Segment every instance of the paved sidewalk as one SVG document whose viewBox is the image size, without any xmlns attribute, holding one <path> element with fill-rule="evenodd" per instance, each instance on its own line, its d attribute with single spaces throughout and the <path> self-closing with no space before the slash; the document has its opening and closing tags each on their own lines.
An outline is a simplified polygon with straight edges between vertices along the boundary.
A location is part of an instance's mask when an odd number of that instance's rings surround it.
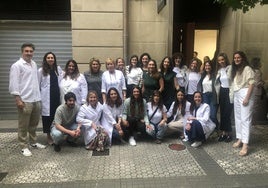
<svg viewBox="0 0 268 188">
<path fill-rule="evenodd" d="M 192 148 L 188 143 L 183 143 L 175 138 L 166 139 L 164 143 L 158 145 L 149 140 L 137 140 L 137 147 L 132 147 L 127 144 L 119 145 L 113 145 L 109 150 L 109 154 L 105 156 L 92 156 L 93 152 L 84 149 L 83 145 L 76 147 L 71 147 L 67 145 L 62 146 L 62 150 L 59 154 L 54 152 L 53 147 L 49 146 L 44 150 L 31 149 L 33 155 L 30 157 L 25 157 L 20 154 L 17 139 L 16 127 L 17 121 L 0 121 L 0 187 L 66 187 L 94 187 L 101 188 L 106 187 L 119 188 L 138 187 L 151 188 L 166 187 L 164 188 L 182 187 L 268 187 L 268 125 L 259 125 L 252 128 L 250 148 L 249 156 L 243 157 L 238 156 L 239 149 L 232 149 L 232 143 L 217 143 L 215 135 L 209 138 L 200 148 L 196 149 Z M 170 150 L 168 146 L 171 143 L 180 143 L 186 145 L 186 149 L 181 151 Z M 41 125 L 38 128 L 38 141 L 42 143 L 46 142 L 46 135 L 42 133 Z"/>
</svg>

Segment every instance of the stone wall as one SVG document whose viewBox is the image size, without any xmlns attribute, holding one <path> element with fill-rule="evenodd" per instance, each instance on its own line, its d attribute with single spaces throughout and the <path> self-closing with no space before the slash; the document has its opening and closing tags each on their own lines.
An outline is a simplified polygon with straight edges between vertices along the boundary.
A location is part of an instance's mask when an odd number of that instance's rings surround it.
<svg viewBox="0 0 268 188">
<path fill-rule="evenodd" d="M 263 6 L 258 6 L 246 13 L 245 14 L 240 11 L 234 12 L 230 10 L 224 11 L 222 18 L 222 22 L 220 32 L 220 50 L 227 53 L 231 62 L 233 52 L 237 50 L 241 50 L 245 52 L 250 61 L 253 57 L 261 57 L 263 78 L 267 83 L 268 79 L 268 34 L 267 36 L 268 30 L 268 21 L 267 19 L 268 5 Z"/>
<path fill-rule="evenodd" d="M 167 1 L 166 5 L 158 15 L 157 10 L 157 0 L 75 0 L 71 0 L 72 34 L 72 39 L 73 57 L 79 64 L 80 71 L 82 72 L 88 68 L 88 62 L 91 57 L 95 57 L 100 59 L 103 64 L 106 58 L 110 57 L 114 59 L 121 57 L 125 58 L 127 63 L 130 56 L 134 54 L 139 56 L 144 52 L 148 52 L 159 64 L 164 56 L 171 55 L 173 18 L 173 1 Z M 103 65 L 101 69 L 105 69 Z"/>
</svg>

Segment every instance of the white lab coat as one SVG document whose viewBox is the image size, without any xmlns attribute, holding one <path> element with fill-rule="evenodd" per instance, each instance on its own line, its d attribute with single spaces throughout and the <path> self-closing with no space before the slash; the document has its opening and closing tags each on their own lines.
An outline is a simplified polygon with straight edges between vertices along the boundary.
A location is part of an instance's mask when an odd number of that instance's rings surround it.
<svg viewBox="0 0 268 188">
<path fill-rule="evenodd" d="M 49 74 L 46 76 L 43 75 L 43 69 L 41 68 L 39 68 L 38 72 L 38 76 L 40 88 L 41 94 L 42 113 L 42 116 L 50 116 L 50 76 Z M 59 85 L 63 77 L 64 72 L 62 70 L 60 66 L 57 67 L 58 73 L 58 83 Z"/>
<path fill-rule="evenodd" d="M 61 102 L 62 104 L 65 103 L 64 99 L 64 95 L 69 92 L 73 92 L 76 96 L 76 101 L 78 105 L 82 105 L 82 104 L 86 103 L 86 99 L 88 91 L 88 88 L 86 80 L 83 74 L 80 74 L 78 78 L 76 79 L 71 79 L 68 75 L 67 77 L 62 79 L 59 86 L 60 86 Z"/>
<path fill-rule="evenodd" d="M 201 124 L 203 128 L 204 133 L 206 138 L 207 139 L 211 133 L 212 133 L 216 126 L 214 122 L 209 118 L 210 116 L 210 108 L 208 104 L 204 103 L 202 103 L 198 109 L 196 114 L 196 118 Z M 194 115 L 195 113 L 195 109 L 193 113 Z M 189 123 L 191 123 L 190 121 Z"/>
<path fill-rule="evenodd" d="M 87 103 L 81 106 L 76 118 L 77 123 L 81 123 L 82 125 L 82 131 L 84 138 L 85 145 L 87 145 L 97 136 L 96 132 L 94 128 L 92 128 L 92 124 L 94 121 L 95 125 L 100 126 L 100 119 L 102 114 L 103 108 L 102 104 L 98 102 L 96 108 L 92 108 L 92 106 L 87 104 Z"/>
<path fill-rule="evenodd" d="M 110 140 L 111 142 L 112 137 L 112 134 L 114 126 L 117 122 L 116 121 L 116 117 L 120 118 L 122 117 L 123 107 L 123 103 L 121 106 L 117 107 L 116 106 L 112 107 L 106 104 L 104 104 L 103 107 L 103 114 L 101 123 L 103 128 L 105 129 L 109 136 Z"/>
</svg>

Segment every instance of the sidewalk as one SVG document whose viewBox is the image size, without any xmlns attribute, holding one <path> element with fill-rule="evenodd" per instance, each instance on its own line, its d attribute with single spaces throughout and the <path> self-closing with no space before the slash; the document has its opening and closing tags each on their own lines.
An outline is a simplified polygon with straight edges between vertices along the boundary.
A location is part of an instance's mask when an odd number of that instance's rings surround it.
<svg viewBox="0 0 268 188">
<path fill-rule="evenodd" d="M 268 125 L 259 125 L 252 128 L 250 148 L 249 156 L 243 157 L 238 156 L 239 149 L 232 149 L 232 143 L 218 143 L 215 136 L 208 139 L 200 148 L 196 149 L 192 148 L 188 143 L 183 143 L 175 138 L 166 139 L 164 143 L 158 145 L 151 141 L 147 140 L 137 141 L 137 147 L 132 147 L 127 145 L 112 145 L 107 156 L 94 156 L 92 151 L 85 150 L 83 146 L 75 147 L 64 145 L 59 153 L 54 152 L 53 147 L 49 146 L 44 150 L 31 149 L 33 155 L 30 157 L 24 157 L 19 152 L 16 129 L 17 125 L 17 121 L 0 121 L 0 187 L 66 187 L 96 187 L 100 188 L 107 187 L 121 188 L 136 187 L 150 187 L 157 188 L 163 187 L 167 188 L 178 187 L 268 187 Z M 186 145 L 186 149 L 181 151 L 170 150 L 168 146 L 171 143 L 180 143 Z M 42 133 L 41 125 L 38 126 L 38 141 L 42 143 L 46 142 L 46 135 Z"/>
</svg>

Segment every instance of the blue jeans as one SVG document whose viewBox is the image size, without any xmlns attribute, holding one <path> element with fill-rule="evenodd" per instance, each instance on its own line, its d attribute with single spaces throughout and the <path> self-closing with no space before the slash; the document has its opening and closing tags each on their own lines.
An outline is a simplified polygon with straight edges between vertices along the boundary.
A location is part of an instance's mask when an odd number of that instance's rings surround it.
<svg viewBox="0 0 268 188">
<path fill-rule="evenodd" d="M 167 128 L 167 125 L 163 125 L 161 126 L 158 124 L 149 123 L 151 124 L 149 125 L 153 128 L 150 130 L 146 129 L 147 134 L 153 137 L 153 138 L 162 139 L 163 139 L 165 133 Z"/>
<path fill-rule="evenodd" d="M 53 140 L 54 144 L 58 144 L 57 145 L 63 141 L 64 139 L 64 135 L 68 135 L 67 134 L 62 132 L 59 130 L 53 125 L 51 129 L 51 133 L 50 133 Z M 72 130 L 76 130 L 78 125 L 76 124 L 74 124 L 69 127 L 66 129 Z"/>
<path fill-rule="evenodd" d="M 218 129 L 219 123 L 217 118 L 217 114 L 218 106 L 217 104 L 214 104 L 213 99 L 213 94 L 212 92 L 209 92 L 201 94 L 203 95 L 203 102 L 209 105 L 210 107 L 210 118 L 216 125 L 216 129 Z"/>
</svg>

